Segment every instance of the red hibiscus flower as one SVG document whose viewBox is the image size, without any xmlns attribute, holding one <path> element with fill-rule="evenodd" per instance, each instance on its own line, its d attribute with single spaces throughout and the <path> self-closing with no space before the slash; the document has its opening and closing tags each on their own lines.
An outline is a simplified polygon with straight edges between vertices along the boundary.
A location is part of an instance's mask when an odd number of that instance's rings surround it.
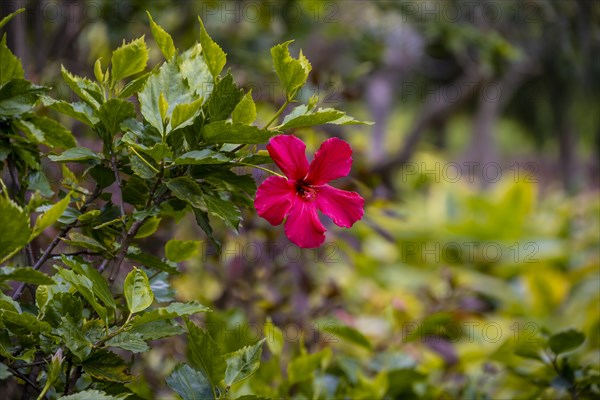
<svg viewBox="0 0 600 400">
<path fill-rule="evenodd" d="M 268 178 L 259 186 L 254 204 L 259 215 L 273 225 L 280 225 L 286 216 L 285 231 L 288 238 L 297 245 L 303 248 L 312 248 L 320 246 L 325 240 L 325 228 L 320 221 L 317 210 L 331 218 L 337 226 L 349 228 L 364 215 L 364 199 L 357 193 L 337 189 L 327 184 L 328 182 L 348 175 L 352 164 L 352 151 L 347 142 L 337 138 L 332 138 L 324 142 L 316 152 L 314 160 L 309 164 L 305 154 L 306 144 L 293 135 L 279 135 L 271 139 L 267 147 L 270 156 L 286 177 L 274 176 Z"/>
</svg>

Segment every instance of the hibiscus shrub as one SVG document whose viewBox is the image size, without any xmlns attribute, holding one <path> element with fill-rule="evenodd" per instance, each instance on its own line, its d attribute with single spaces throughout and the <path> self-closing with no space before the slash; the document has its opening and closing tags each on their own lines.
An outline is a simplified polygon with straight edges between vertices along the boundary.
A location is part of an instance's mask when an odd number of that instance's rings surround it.
<svg viewBox="0 0 600 400">
<path fill-rule="evenodd" d="M 149 17 L 150 30 L 166 61 L 148 71 L 148 49 L 143 36 L 115 49 L 108 68 L 100 59 L 94 65 L 95 80 L 75 75 L 62 66 L 62 77 L 80 100 L 72 102 L 50 97 L 48 88 L 25 80 L 21 61 L 10 52 L 4 36 L 0 45 L 0 155 L 11 181 L 0 181 L 0 252 L 2 292 L 0 299 L 0 377 L 21 385 L 6 386 L 15 397 L 20 390 L 24 398 L 110 399 L 139 397 L 131 369 L 155 340 L 185 334 L 187 338 L 186 360 L 175 367 L 165 383 L 183 398 L 221 398 L 229 396 L 230 388 L 254 373 L 260 364 L 263 340 L 225 355 L 205 328 L 201 328 L 202 314 L 211 310 L 197 302 L 174 302 L 172 291 L 164 290 L 169 277 L 180 272 L 179 263 L 197 254 L 199 241 L 169 240 L 164 246 L 164 258 L 143 252 L 139 244 L 155 234 L 162 220 L 191 214 L 208 239 L 219 246 L 210 223 L 217 218 L 236 231 L 241 223 L 241 208 L 252 208 L 257 186 L 252 175 L 239 173 L 241 167 L 262 169 L 275 174 L 260 186 L 255 203 L 260 215 L 273 224 L 280 224 L 287 215 L 286 235 L 302 248 L 321 245 L 325 230 L 317 218 L 317 209 L 331 217 L 338 226 L 348 227 L 363 216 L 363 200 L 358 194 L 335 189 L 326 182 L 349 174 L 352 149 L 341 139 L 330 139 L 323 144 L 309 168 L 302 140 L 282 134 L 293 129 L 328 123 L 342 125 L 362 123 L 334 109 L 317 107 L 317 96 L 279 119 L 306 82 L 312 66 L 302 53 L 295 59 L 289 54 L 289 41 L 271 48 L 274 67 L 287 95 L 283 105 L 264 127 L 255 126 L 257 112 L 251 93 L 238 88 L 230 71 L 223 72 L 227 55 L 209 36 L 200 20 L 200 41 L 182 53 L 175 48 L 172 37 Z M 51 116 L 57 112 L 74 119 L 99 138 L 97 148 L 79 146 L 72 132 Z M 46 173 L 55 164 L 62 172 L 60 182 L 51 182 Z M 275 161 L 286 177 L 260 165 Z M 256 147 L 270 140 L 267 153 Z M 14 14 L 0 22 L 1 29 Z"/>
</svg>

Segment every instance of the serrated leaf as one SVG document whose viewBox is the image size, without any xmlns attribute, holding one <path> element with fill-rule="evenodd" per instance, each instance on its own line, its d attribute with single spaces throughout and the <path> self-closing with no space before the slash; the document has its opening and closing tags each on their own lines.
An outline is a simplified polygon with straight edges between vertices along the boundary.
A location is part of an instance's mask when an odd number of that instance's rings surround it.
<svg viewBox="0 0 600 400">
<path fill-rule="evenodd" d="M 200 44 L 197 43 L 183 53 L 178 61 L 180 73 L 184 78 L 193 92 L 196 98 L 200 98 L 207 99 L 213 90 L 214 86 L 214 80 L 204 59 L 202 53 L 202 48 Z"/>
<path fill-rule="evenodd" d="M 131 313 L 136 313 L 144 310 L 152 304 L 154 297 L 148 278 L 145 272 L 135 267 L 126 277 L 124 285 L 124 294 L 128 308 Z"/>
<path fill-rule="evenodd" d="M 259 144 L 264 143 L 273 136 L 280 133 L 279 131 L 261 129 L 255 126 L 244 125 L 242 124 L 234 124 L 224 121 L 220 121 L 207 124 L 202 131 L 205 142 L 210 144 L 215 143 L 246 144 Z"/>
<path fill-rule="evenodd" d="M 135 118 L 136 115 L 134 106 L 131 102 L 120 99 L 111 99 L 101 105 L 97 113 L 104 132 L 103 138 L 106 143 L 110 143 L 115 134 L 119 132 L 121 122 L 130 118 Z"/>
<path fill-rule="evenodd" d="M 0 88 L 0 116 L 7 116 L 11 117 L 31 111 L 40 96 L 47 91 L 47 88 L 35 85 L 28 81 L 21 79 L 13 79 Z"/>
<path fill-rule="evenodd" d="M 370 122 L 365 122 L 356 120 L 343 112 L 332 108 L 320 108 L 317 110 L 312 110 L 306 105 L 302 105 L 297 107 L 289 114 L 285 117 L 282 124 L 279 129 L 284 130 L 305 127 L 310 127 L 325 124 L 345 125 L 366 124 L 373 124 Z"/>
<path fill-rule="evenodd" d="M 167 186 L 177 198 L 187 202 L 194 207 L 203 209 L 205 206 L 202 196 L 203 192 L 197 182 L 188 177 L 178 177 L 167 182 Z"/>
<path fill-rule="evenodd" d="M 226 63 L 226 54 L 217 43 L 216 44 L 206 31 L 201 18 L 198 18 L 200 25 L 200 43 L 202 47 L 202 54 L 210 72 L 213 77 L 217 77 L 222 70 Z"/>
<path fill-rule="evenodd" d="M 199 113 L 204 99 L 200 98 L 191 103 L 178 104 L 174 107 L 170 123 L 169 131 L 171 131 L 191 125 Z"/>
<path fill-rule="evenodd" d="M 227 366 L 225 376 L 225 383 L 228 387 L 247 378 L 256 372 L 260 366 L 260 361 L 262 353 L 262 346 L 265 340 L 264 338 L 254 345 L 250 346 L 246 346 L 232 353 L 225 355 Z"/>
<path fill-rule="evenodd" d="M 207 112 L 212 122 L 225 120 L 229 117 L 243 96 L 243 90 L 238 88 L 234 81 L 233 77 L 230 72 L 228 74 L 217 82 L 211 94 L 208 98 L 206 106 Z"/>
<path fill-rule="evenodd" d="M 0 225 L 3 229 L 0 229 L 0 262 L 5 261 L 5 258 L 21 249 L 28 243 L 30 234 L 29 217 L 25 211 L 14 202 L 6 197 L 3 192 L 0 196 Z"/>
<path fill-rule="evenodd" d="M 123 191 L 123 200 L 127 203 L 131 204 L 135 206 L 143 206 L 146 204 L 149 194 L 149 188 L 145 181 L 137 175 L 132 175 L 128 180 L 124 186 Z"/>
<path fill-rule="evenodd" d="M 120 348 L 134 353 L 138 353 L 145 352 L 149 350 L 149 346 L 142 338 L 141 334 L 129 332 L 125 331 L 114 337 L 108 340 L 106 343 L 107 346 Z"/>
<path fill-rule="evenodd" d="M 186 325 L 189 333 L 188 338 L 187 357 L 190 364 L 195 368 L 204 372 L 204 373 L 213 389 L 225 376 L 226 362 L 220 351 L 219 347 L 216 341 L 212 338 L 208 332 L 198 327 L 192 321 L 186 321 Z"/>
<path fill-rule="evenodd" d="M 183 364 L 179 364 L 169 376 L 166 380 L 166 382 L 170 388 L 180 395 L 183 400 L 203 400 L 213 398 L 213 392 L 210 383 L 202 373 L 193 369 L 189 365 Z"/>
<path fill-rule="evenodd" d="M 131 332 L 140 334 L 143 340 L 155 340 L 163 338 L 168 337 L 179 335 L 186 331 L 179 325 L 169 320 L 157 320 L 152 322 L 144 324 L 136 325 L 132 327 Z"/>
<path fill-rule="evenodd" d="M 53 279 L 47 275 L 42 272 L 36 270 L 31 267 L 12 267 L 6 266 L 2 268 L 0 275 L 0 282 L 7 281 L 15 281 L 38 285 L 51 285 L 55 283 Z"/>
<path fill-rule="evenodd" d="M 116 354 L 107 350 L 98 350 L 83 362 L 83 370 L 94 378 L 104 381 L 121 383 L 130 381 L 130 377 L 126 372 L 127 367 L 124 361 Z"/>
<path fill-rule="evenodd" d="M 112 87 L 114 87 L 116 83 L 123 79 L 141 72 L 145 70 L 148 59 L 148 51 L 144 40 L 144 36 L 143 36 L 128 43 L 123 42 L 123 45 L 118 48 L 113 52 L 111 60 L 111 67 Z"/>
<path fill-rule="evenodd" d="M 174 262 L 181 262 L 186 260 L 198 254 L 201 242 L 192 240 L 188 241 L 184 241 L 172 239 L 166 243 L 165 248 L 165 256 L 170 260 Z"/>
<path fill-rule="evenodd" d="M 583 344 L 585 340 L 585 335 L 582 333 L 573 329 L 571 329 L 552 335 L 548 340 L 548 344 L 550 348 L 556 355 L 574 350 Z"/>
<path fill-rule="evenodd" d="M 19 313 L 8 310 L 4 310 L 0 312 L 0 319 L 3 323 L 5 328 L 17 335 L 28 335 L 33 333 L 37 334 L 42 333 L 50 333 L 52 329 L 51 325 L 44 321 L 40 321 L 33 315 L 27 312 Z"/>
<path fill-rule="evenodd" d="M 175 62 L 166 62 L 159 68 L 157 72 L 153 72 L 147 80 L 138 97 L 141 104 L 141 113 L 148 122 L 161 133 L 163 132 L 163 121 L 161 117 L 160 97 L 163 96 L 168 106 L 168 108 L 165 114 L 170 117 L 176 105 L 191 103 L 197 98 L 194 94 L 188 87 Z"/>
<path fill-rule="evenodd" d="M 91 150 L 87 148 L 83 147 L 75 147 L 65 151 L 59 155 L 49 155 L 48 158 L 53 161 L 60 162 L 79 162 L 93 160 L 100 160 L 99 155 L 95 153 Z"/>
<path fill-rule="evenodd" d="M 163 28 L 154 21 L 150 13 L 147 10 L 147 14 L 150 21 L 151 31 L 156 43 L 167 61 L 170 61 L 176 53 L 176 49 L 172 38 Z"/>
<path fill-rule="evenodd" d="M 289 52 L 289 45 L 294 41 L 289 41 L 275 46 L 271 49 L 271 53 L 275 70 L 286 91 L 287 99 L 291 101 L 295 96 L 300 88 L 306 83 L 309 74 L 312 68 L 305 56 L 300 52 L 298 59 L 292 58 Z"/>
<path fill-rule="evenodd" d="M 34 226 L 29 240 L 31 241 L 45 230 L 51 226 L 58 221 L 58 220 L 63 214 L 67 208 L 71 200 L 70 192 L 62 199 L 56 203 L 49 209 L 44 213 L 37 218 Z"/>
<path fill-rule="evenodd" d="M 139 315 L 134 318 L 131 323 L 134 327 L 150 323 L 161 320 L 169 320 L 174 318 L 186 316 L 202 312 L 208 312 L 210 309 L 196 301 L 191 301 L 184 303 L 174 302 L 165 307 L 152 310 Z"/>
<path fill-rule="evenodd" d="M 76 119 L 91 127 L 98 123 L 99 119 L 95 116 L 92 108 L 87 104 L 83 102 L 75 102 L 71 103 L 61 100 L 55 100 L 43 94 L 40 98 L 44 106 L 49 107 L 58 112 Z"/>
<path fill-rule="evenodd" d="M 197 150 L 191 151 L 182 155 L 175 160 L 175 164 L 180 165 L 194 165 L 217 164 L 223 164 L 231 161 L 228 157 L 221 153 L 208 149 L 201 150 Z"/>
<path fill-rule="evenodd" d="M 59 275 L 72 286 L 75 290 L 81 294 L 92 307 L 104 322 L 108 325 L 108 314 L 106 308 L 99 303 L 96 299 L 93 288 L 93 284 L 91 280 L 85 276 L 77 274 L 73 271 L 61 268 L 57 268 Z"/>
<path fill-rule="evenodd" d="M 98 85 L 98 84 L 86 78 L 77 76 L 71 73 L 61 64 L 61 73 L 65 81 L 74 92 L 79 96 L 81 100 L 85 102 L 93 108 L 97 110 L 104 99 L 104 96 L 102 90 Z"/>
<path fill-rule="evenodd" d="M 239 223 L 241 220 L 241 213 L 239 209 L 236 205 L 229 201 L 224 200 L 218 197 L 208 194 L 204 194 L 203 198 L 206 205 L 209 213 L 221 219 L 233 228 L 237 230 Z"/>
<path fill-rule="evenodd" d="M 153 161 L 148 160 L 148 158 L 143 158 L 139 155 L 132 151 L 129 153 L 130 165 L 135 174 L 145 179 L 151 179 L 155 177 L 157 173 L 154 166 L 151 167 Z"/>
<path fill-rule="evenodd" d="M 255 121 L 257 113 L 256 112 L 256 106 L 254 101 L 252 97 L 252 91 L 249 91 L 240 101 L 233 110 L 232 115 L 232 122 L 246 125 L 250 125 Z"/>
<path fill-rule="evenodd" d="M 0 44 L 0 87 L 13 79 L 24 79 L 24 73 L 20 59 L 14 55 L 6 45 L 6 35 L 4 35 Z"/>
<path fill-rule="evenodd" d="M 104 303 L 104 305 L 112 309 L 116 309 L 116 304 L 107 282 L 97 269 L 82 261 L 72 257 L 63 256 L 61 258 L 63 263 L 71 268 L 77 273 L 86 277 L 91 281 L 93 293 Z"/>
<path fill-rule="evenodd" d="M 29 139 L 36 143 L 43 144 L 51 148 L 57 148 L 68 149 L 76 146 L 77 144 L 71 132 L 55 120 L 45 117 L 32 117 L 27 120 L 16 121 L 16 126 L 24 132 Z"/>
<path fill-rule="evenodd" d="M 72 353 L 82 361 L 86 359 L 91 354 L 92 348 L 92 344 L 84 335 L 80 326 L 76 324 L 69 318 L 62 317 L 60 326 L 56 329 L 56 333 L 61 336 L 69 350 Z"/>
</svg>

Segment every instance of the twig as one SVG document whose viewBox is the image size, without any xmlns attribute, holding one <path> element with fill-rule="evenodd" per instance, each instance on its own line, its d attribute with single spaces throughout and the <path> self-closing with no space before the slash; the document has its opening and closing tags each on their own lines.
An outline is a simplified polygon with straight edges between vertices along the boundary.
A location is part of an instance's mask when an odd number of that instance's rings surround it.
<svg viewBox="0 0 600 400">
<path fill-rule="evenodd" d="M 30 378 L 11 367 L 7 367 L 10 372 L 17 377 L 25 382 L 35 390 L 38 394 L 41 393 L 41 389 L 38 388 L 35 382 L 30 379 Z"/>
</svg>

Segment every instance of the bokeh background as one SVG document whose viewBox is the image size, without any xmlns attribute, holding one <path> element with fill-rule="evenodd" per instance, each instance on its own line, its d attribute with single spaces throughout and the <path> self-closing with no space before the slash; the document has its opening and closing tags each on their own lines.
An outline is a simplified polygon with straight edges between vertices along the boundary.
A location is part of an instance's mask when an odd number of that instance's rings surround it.
<svg viewBox="0 0 600 400">
<path fill-rule="evenodd" d="M 169 282 L 159 275 L 153 285 L 164 298 L 197 299 L 214 308 L 205 321 L 227 351 L 269 335 L 264 323 L 270 320 L 284 332 L 283 364 L 278 364 L 266 357 L 256 379 L 235 390 L 275 395 L 285 373 L 284 364 L 304 348 L 328 359 L 327 369 L 310 380 L 319 398 L 332 394 L 342 382 L 352 382 L 351 398 L 537 398 L 560 398 L 568 394 L 543 365 L 514 355 L 513 346 L 571 327 L 584 332 L 587 339 L 571 361 L 580 368 L 597 369 L 600 363 L 600 174 L 600 2 L 582 0 L 410 1 L 198 1 L 2 0 L 0 18 L 22 6 L 28 9 L 7 26 L 9 47 L 22 59 L 28 80 L 53 86 L 53 96 L 73 97 L 60 78 L 60 63 L 78 75 L 93 76 L 92 63 L 101 56 L 106 67 L 112 50 L 126 40 L 146 35 L 152 65 L 161 61 L 161 55 L 151 38 L 146 9 L 174 37 L 177 48 L 186 49 L 198 40 L 198 15 L 211 35 L 223 48 L 240 86 L 252 90 L 259 107 L 259 123 L 266 123 L 285 99 L 269 57 L 270 46 L 293 39 L 292 52 L 304 51 L 314 69 L 300 96 L 303 101 L 318 93 L 323 107 L 335 107 L 376 124 L 299 130 L 292 132 L 307 142 L 311 154 L 325 138 L 336 135 L 351 143 L 355 152 L 352 176 L 339 181 L 337 187 L 359 191 L 367 200 L 365 218 L 348 231 L 327 223 L 328 240 L 320 250 L 300 250 L 285 239 L 282 227 L 273 227 L 248 210 L 240 235 L 230 234 L 223 226 L 215 229 L 224 249 L 220 254 L 208 241 L 179 277 Z M 158 398 L 164 389 L 164 377 L 183 356 L 184 343 L 173 341 L 157 344 L 144 360 L 138 390 Z M 157 237 L 141 245 L 159 257 L 167 239 L 204 239 L 192 220 L 176 218 L 163 222 Z M 93 147 L 94 137 L 80 125 L 65 119 L 80 141 Z M 291 384 L 290 393 L 303 392 Z"/>
</svg>

